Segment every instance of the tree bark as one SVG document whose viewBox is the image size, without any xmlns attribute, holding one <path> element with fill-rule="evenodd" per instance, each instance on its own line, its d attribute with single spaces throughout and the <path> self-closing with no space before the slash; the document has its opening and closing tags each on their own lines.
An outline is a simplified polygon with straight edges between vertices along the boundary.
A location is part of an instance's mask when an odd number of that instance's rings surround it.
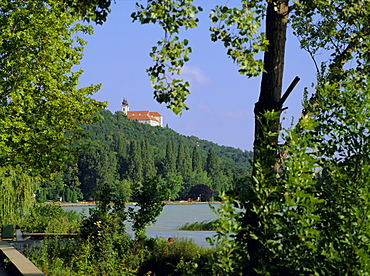
<svg viewBox="0 0 370 276">
<path fill-rule="evenodd" d="M 266 18 L 266 36 L 269 42 L 268 50 L 264 54 L 264 72 L 262 76 L 260 95 L 258 101 L 255 105 L 255 130 L 254 153 L 254 162 L 259 162 L 264 169 L 271 170 L 272 182 L 274 173 L 273 169 L 274 165 L 278 159 L 277 146 L 280 121 L 280 112 L 276 119 L 267 121 L 263 118 L 263 114 L 268 111 L 281 111 L 280 101 L 282 92 L 282 81 L 283 77 L 288 11 L 288 0 L 283 1 L 272 1 L 268 3 Z M 254 232 L 259 238 L 257 239 L 249 234 L 259 227 L 259 219 L 250 203 L 245 202 L 245 207 L 246 211 L 243 218 L 243 226 L 247 229 L 239 233 L 238 240 L 246 244 L 246 248 L 250 258 L 250 268 L 257 268 L 259 263 L 269 262 L 267 255 L 265 260 L 261 260 L 261 253 L 268 237 L 265 236 L 266 233 Z M 256 202 L 258 201 L 252 189 L 249 194 L 249 200 Z M 253 269 L 245 268 L 244 274 L 249 275 L 255 275 L 256 273 Z M 263 127 L 266 131 L 277 133 L 273 137 L 264 135 Z M 252 174 L 256 175 L 255 170 Z M 267 145 L 269 147 L 266 151 Z"/>
<path fill-rule="evenodd" d="M 266 36 L 269 42 L 268 49 L 264 54 L 264 69 L 265 71 L 262 76 L 260 93 L 258 101 L 255 105 L 254 114 L 255 112 L 255 121 L 254 160 L 256 161 L 263 157 L 260 153 L 260 147 L 266 145 L 270 145 L 273 147 L 278 143 L 278 136 L 271 138 L 267 138 L 263 133 L 261 123 L 270 131 L 279 132 L 280 116 L 274 121 L 268 121 L 264 120 L 262 115 L 267 111 L 280 111 L 281 107 L 279 104 L 282 92 L 282 83 L 284 67 L 284 63 L 286 39 L 287 22 L 288 18 L 288 0 L 284 1 L 273 1 L 268 3 L 266 18 Z M 277 155 L 276 151 L 272 154 Z"/>
</svg>

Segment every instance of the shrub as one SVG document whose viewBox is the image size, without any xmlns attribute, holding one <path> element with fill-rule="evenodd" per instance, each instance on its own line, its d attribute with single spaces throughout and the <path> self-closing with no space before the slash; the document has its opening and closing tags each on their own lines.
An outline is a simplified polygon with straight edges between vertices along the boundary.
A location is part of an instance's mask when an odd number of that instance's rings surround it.
<svg viewBox="0 0 370 276">
<path fill-rule="evenodd" d="M 144 275 L 151 272 L 155 275 L 159 276 L 172 275 L 182 275 L 193 266 L 193 261 L 197 260 L 203 256 L 208 255 L 211 251 L 211 249 L 202 248 L 189 239 L 183 238 L 175 238 L 173 243 L 169 243 L 167 240 L 161 239 L 157 239 L 154 245 L 150 250 L 150 257 L 144 262 L 139 270 L 139 275 Z"/>
<path fill-rule="evenodd" d="M 42 205 L 37 203 L 29 212 L 26 216 L 21 223 L 22 228 L 27 232 L 52 233 L 71 233 L 78 232 L 81 225 L 82 220 L 82 216 L 78 214 L 73 210 L 63 210 L 60 206 L 53 204 Z"/>
<path fill-rule="evenodd" d="M 198 198 L 203 202 L 208 202 L 213 196 L 213 192 L 207 185 L 203 184 L 199 184 L 192 187 L 191 188 L 188 195 L 190 199 L 197 200 Z"/>
</svg>

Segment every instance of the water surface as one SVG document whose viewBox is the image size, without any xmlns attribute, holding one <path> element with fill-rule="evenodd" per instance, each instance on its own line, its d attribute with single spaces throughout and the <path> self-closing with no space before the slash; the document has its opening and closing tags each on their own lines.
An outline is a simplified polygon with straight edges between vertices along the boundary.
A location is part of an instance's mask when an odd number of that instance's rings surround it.
<svg viewBox="0 0 370 276">
<path fill-rule="evenodd" d="M 177 205 L 166 205 L 158 218 L 156 223 L 151 225 L 147 229 L 147 235 L 154 237 L 162 237 L 166 239 L 170 237 L 184 237 L 192 239 L 196 243 L 203 246 L 207 246 L 209 245 L 204 238 L 214 235 L 216 231 L 185 231 L 177 230 L 178 227 L 188 222 L 200 222 L 206 220 L 212 220 L 218 217 L 213 213 L 208 204 L 179 204 Z M 67 210 L 74 210 L 81 213 L 85 208 L 85 214 L 88 214 L 88 208 L 95 208 L 95 206 L 88 206 L 84 207 L 76 206 L 71 207 L 62 207 Z M 127 232 L 131 234 L 133 233 L 129 224 L 127 226 Z M 217 206 L 217 204 L 212 204 L 213 206 Z"/>
</svg>

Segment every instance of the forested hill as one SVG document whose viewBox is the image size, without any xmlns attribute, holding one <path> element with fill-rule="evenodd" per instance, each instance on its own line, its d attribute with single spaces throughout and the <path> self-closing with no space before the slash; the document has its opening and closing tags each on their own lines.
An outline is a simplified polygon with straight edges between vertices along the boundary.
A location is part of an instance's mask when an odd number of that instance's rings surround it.
<svg viewBox="0 0 370 276">
<path fill-rule="evenodd" d="M 119 111 L 114 114 L 108 110 L 102 110 L 101 113 L 103 119 L 99 122 L 93 125 L 85 125 L 84 130 L 89 133 L 89 137 L 92 141 L 97 140 L 110 143 L 120 141 L 128 144 L 132 141 L 137 140 L 147 140 L 150 145 L 154 147 L 155 153 L 161 157 L 165 157 L 166 146 L 168 141 L 171 140 L 175 142 L 175 144 L 183 144 L 191 148 L 197 146 L 202 157 L 205 159 L 210 148 L 212 149 L 221 162 L 241 169 L 245 172 L 249 172 L 251 168 L 249 160 L 251 160 L 253 155 L 252 151 L 244 151 L 231 147 L 219 145 L 210 141 L 200 139 L 194 136 L 184 136 L 167 127 L 155 127 L 127 119 L 123 113 Z"/>
<path fill-rule="evenodd" d="M 66 164 L 66 169 L 58 174 L 53 180 L 42 183 L 38 199 L 40 201 L 61 199 L 71 202 L 82 199 L 94 199 L 96 193 L 104 183 L 110 184 L 116 193 L 127 200 L 135 200 L 131 197 L 135 183 L 144 183 L 147 178 L 156 175 L 159 181 L 168 191 L 171 200 L 181 199 L 196 198 L 202 193 L 202 200 L 208 200 L 213 196 L 217 196 L 218 192 L 228 190 L 232 187 L 234 178 L 245 176 L 251 169 L 250 162 L 253 153 L 230 147 L 220 146 L 210 141 L 202 140 L 193 136 L 188 137 L 179 134 L 167 127 L 152 126 L 127 119 L 123 112 L 117 112 L 113 114 L 107 110 L 100 110 L 102 120 L 92 125 L 84 125 L 83 129 L 89 135 L 83 142 L 85 149 L 79 152 L 77 161 Z"/>
</svg>

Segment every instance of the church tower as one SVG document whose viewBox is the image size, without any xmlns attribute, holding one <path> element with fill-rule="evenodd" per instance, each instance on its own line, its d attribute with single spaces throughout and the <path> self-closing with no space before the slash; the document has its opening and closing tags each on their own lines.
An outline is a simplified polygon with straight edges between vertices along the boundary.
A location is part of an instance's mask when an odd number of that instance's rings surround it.
<svg viewBox="0 0 370 276">
<path fill-rule="evenodd" d="M 127 116 L 129 109 L 129 107 L 127 99 L 125 99 L 127 98 L 123 99 L 122 104 L 122 112 Z"/>
</svg>

